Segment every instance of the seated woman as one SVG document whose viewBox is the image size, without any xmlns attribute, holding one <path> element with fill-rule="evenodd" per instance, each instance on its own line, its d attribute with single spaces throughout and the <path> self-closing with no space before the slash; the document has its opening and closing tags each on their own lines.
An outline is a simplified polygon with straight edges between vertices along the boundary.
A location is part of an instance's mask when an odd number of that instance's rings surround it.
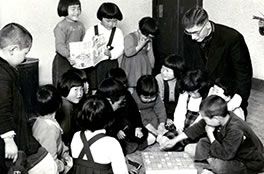
<svg viewBox="0 0 264 174">
<path fill-rule="evenodd" d="M 105 135 L 106 131 L 105 128 L 111 121 L 111 114 L 113 111 L 108 101 L 104 98 L 95 95 L 93 96 L 89 96 L 84 102 L 80 112 L 76 119 L 81 131 L 75 133 L 72 140 L 71 145 L 71 150 L 74 161 L 73 170 L 73 174 L 99 173 L 116 174 L 128 174 L 128 170 L 126 164 L 124 155 L 121 147 L 119 143 L 115 138 Z"/>
</svg>

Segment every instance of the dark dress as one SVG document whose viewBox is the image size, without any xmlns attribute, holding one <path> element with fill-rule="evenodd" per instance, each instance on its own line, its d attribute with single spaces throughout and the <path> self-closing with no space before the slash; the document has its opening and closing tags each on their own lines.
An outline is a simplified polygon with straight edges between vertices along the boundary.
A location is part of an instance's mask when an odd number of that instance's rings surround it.
<svg viewBox="0 0 264 174">
<path fill-rule="evenodd" d="M 111 163 L 107 164 L 102 164 L 94 162 L 90 149 L 90 146 L 99 139 L 105 136 L 106 135 L 102 133 L 96 135 L 88 141 L 87 140 L 84 134 L 84 132 L 81 132 L 80 137 L 81 135 L 82 144 L 83 142 L 84 146 L 78 158 L 74 158 L 74 161 L 73 170 L 72 174 L 113 174 Z M 85 154 L 87 156 L 87 160 L 84 160 L 83 158 Z"/>
</svg>

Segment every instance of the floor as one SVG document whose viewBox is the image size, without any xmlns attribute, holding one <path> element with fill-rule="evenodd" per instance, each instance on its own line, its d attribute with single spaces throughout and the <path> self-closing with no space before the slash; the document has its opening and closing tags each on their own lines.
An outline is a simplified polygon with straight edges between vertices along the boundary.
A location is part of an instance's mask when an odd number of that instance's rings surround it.
<svg viewBox="0 0 264 174">
<path fill-rule="evenodd" d="M 264 96 L 264 86 L 262 87 L 257 89 L 253 89 L 251 90 L 251 94 L 249 99 L 248 114 L 247 121 L 251 127 L 255 132 L 261 140 L 264 145 L 264 142 Z M 138 151 L 134 153 L 129 155 L 128 154 L 128 158 L 132 159 L 141 163 L 142 163 L 141 154 L 142 153 Z M 144 150 L 145 151 L 159 151 L 158 145 L 156 144 L 152 146 L 151 146 Z M 145 173 L 144 166 L 139 170 L 139 174 L 143 174 Z M 264 174 L 264 171 L 263 173 L 260 174 Z"/>
</svg>

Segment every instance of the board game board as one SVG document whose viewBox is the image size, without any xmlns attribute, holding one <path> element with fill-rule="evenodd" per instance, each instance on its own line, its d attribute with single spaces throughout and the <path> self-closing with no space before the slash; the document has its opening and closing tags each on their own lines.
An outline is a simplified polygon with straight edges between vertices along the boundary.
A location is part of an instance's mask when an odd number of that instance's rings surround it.
<svg viewBox="0 0 264 174">
<path fill-rule="evenodd" d="M 184 174 L 197 174 L 197 170 L 195 167 L 193 160 L 187 153 L 183 152 L 142 152 L 142 156 L 146 174 L 177 174 L 175 173 Z"/>
</svg>

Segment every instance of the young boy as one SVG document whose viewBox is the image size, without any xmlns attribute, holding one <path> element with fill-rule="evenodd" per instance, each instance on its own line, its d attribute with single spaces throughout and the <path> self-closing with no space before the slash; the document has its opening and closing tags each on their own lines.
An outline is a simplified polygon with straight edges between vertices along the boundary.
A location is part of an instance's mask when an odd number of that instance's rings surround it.
<svg viewBox="0 0 264 174">
<path fill-rule="evenodd" d="M 165 149 L 172 146 L 178 142 L 189 137 L 192 139 L 196 138 L 205 131 L 208 137 L 201 138 L 198 143 L 196 148 L 195 157 L 195 161 L 204 161 L 208 162 L 208 169 L 204 169 L 202 173 L 240 174 L 253 173 L 257 173 L 261 171 L 264 165 L 263 145 L 257 136 L 247 124 L 247 123 L 233 114 L 228 112 L 226 101 L 220 97 L 215 95 L 211 95 L 202 102 L 200 106 L 200 113 L 203 119 L 196 124 L 190 127 L 173 139 L 164 142 L 161 148 Z"/>
<path fill-rule="evenodd" d="M 9 23 L 0 30 L 0 138 L 0 169 L 1 173 L 7 173 L 8 168 L 7 163 L 11 161 L 16 162 L 18 155 L 18 150 L 24 151 L 27 156 L 27 168 L 29 174 L 36 173 L 45 173 L 45 171 L 49 172 L 56 164 L 52 158 L 52 156 L 43 148 L 39 144 L 31 135 L 27 126 L 27 116 L 24 110 L 23 99 L 20 91 L 19 80 L 17 74 L 18 73 L 15 67 L 24 60 L 32 45 L 32 35 L 21 25 L 14 23 Z"/>
<path fill-rule="evenodd" d="M 69 171 L 73 164 L 71 156 L 69 154 L 69 148 L 63 143 L 62 139 L 62 135 L 63 131 L 59 124 L 55 118 L 56 111 L 60 108 L 62 101 L 61 97 L 59 93 L 56 88 L 52 85 L 49 84 L 47 85 L 40 86 L 37 92 L 36 97 L 36 110 L 39 116 L 36 119 L 32 128 L 33 135 L 36 139 L 52 156 L 57 164 L 58 172 L 62 172 L 65 174 Z"/>
</svg>

